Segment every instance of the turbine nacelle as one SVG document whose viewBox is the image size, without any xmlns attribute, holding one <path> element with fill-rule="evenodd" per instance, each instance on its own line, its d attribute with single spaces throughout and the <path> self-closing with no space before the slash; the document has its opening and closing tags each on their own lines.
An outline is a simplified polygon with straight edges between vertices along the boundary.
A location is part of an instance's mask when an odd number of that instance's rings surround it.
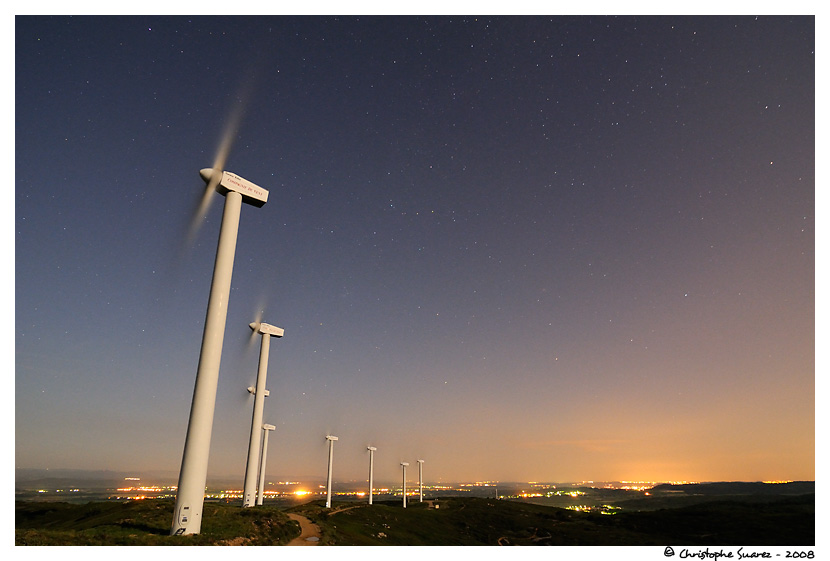
<svg viewBox="0 0 830 561">
<path fill-rule="evenodd" d="M 273 425 L 268 424 L 264 424 L 263 423 L 262 428 L 267 431 L 272 431 L 276 429 L 277 428 Z"/>
<path fill-rule="evenodd" d="M 210 186 L 212 182 L 216 185 L 216 189 L 220 194 L 225 195 L 230 191 L 238 192 L 242 195 L 243 201 L 257 207 L 262 207 L 267 201 L 268 195 L 268 191 L 249 181 L 233 173 L 226 171 L 221 171 L 210 168 L 205 168 L 200 171 L 200 175 L 205 182 Z M 217 181 L 214 174 L 221 174 Z"/>
<path fill-rule="evenodd" d="M 256 395 L 256 390 L 255 386 L 249 386 L 247 389 L 248 392 L 254 395 Z M 265 389 L 263 393 L 264 397 L 268 397 L 270 394 L 269 390 Z"/>
<path fill-rule="evenodd" d="M 253 322 L 248 325 L 255 333 L 260 333 L 269 335 L 277 337 L 283 337 L 284 333 L 284 329 L 266 323 L 260 322 Z"/>
</svg>

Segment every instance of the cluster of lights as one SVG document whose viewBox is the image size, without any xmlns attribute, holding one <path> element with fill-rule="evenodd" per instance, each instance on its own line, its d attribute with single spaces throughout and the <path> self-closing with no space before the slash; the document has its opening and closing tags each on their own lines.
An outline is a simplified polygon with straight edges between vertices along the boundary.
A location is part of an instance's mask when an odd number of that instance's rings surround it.
<svg viewBox="0 0 830 561">
<path fill-rule="evenodd" d="M 575 505 L 571 506 L 567 506 L 566 509 L 575 511 L 580 512 L 588 512 L 597 511 L 601 514 L 606 515 L 613 515 L 618 513 L 615 511 L 621 510 L 621 507 L 618 507 L 610 505 L 603 505 L 599 507 L 595 507 L 586 505 Z"/>
<path fill-rule="evenodd" d="M 174 496 L 171 492 L 166 494 L 146 495 L 145 494 L 137 495 L 118 495 L 110 496 L 109 499 L 120 500 L 136 500 L 155 499 L 159 499 L 170 498 Z"/>
<path fill-rule="evenodd" d="M 367 495 L 367 493 L 363 491 L 341 491 L 332 493 L 338 496 L 353 496 L 362 497 Z"/>
<path fill-rule="evenodd" d="M 206 498 L 217 499 L 241 499 L 243 495 L 243 490 L 225 490 L 218 493 L 208 494 L 205 495 Z"/>
<path fill-rule="evenodd" d="M 577 497 L 586 494 L 582 491 L 576 490 L 562 491 L 564 490 L 558 490 L 556 491 L 549 491 L 545 493 L 523 491 L 521 494 L 517 495 L 517 497 L 526 498 L 538 498 L 543 497 L 550 498 L 556 496 L 562 496 L 564 495 L 576 498 Z"/>
<path fill-rule="evenodd" d="M 644 491 L 653 488 L 655 484 L 651 483 L 643 482 L 621 482 L 624 483 L 628 483 L 621 486 L 620 489 L 627 490 L 640 491 Z"/>
</svg>

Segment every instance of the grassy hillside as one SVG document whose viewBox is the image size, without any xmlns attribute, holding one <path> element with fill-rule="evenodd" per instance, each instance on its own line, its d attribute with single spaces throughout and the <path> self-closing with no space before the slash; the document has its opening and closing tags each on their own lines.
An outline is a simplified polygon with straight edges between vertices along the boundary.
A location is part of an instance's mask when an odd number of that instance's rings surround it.
<svg viewBox="0 0 830 561">
<path fill-rule="evenodd" d="M 168 499 L 118 502 L 93 502 L 82 505 L 52 502 L 44 503 L 16 502 L 15 545 L 278 545 L 286 543 L 300 534 L 300 527 L 277 508 L 265 506 L 244 510 L 240 506 L 208 502 L 204 505 L 202 531 L 199 535 L 183 536 L 169 536 L 174 505 Z"/>
<path fill-rule="evenodd" d="M 522 502 L 465 497 L 438 499 L 432 504 L 413 502 L 404 510 L 399 501 L 374 503 L 336 502 L 327 510 L 321 500 L 283 510 L 267 506 L 243 509 L 236 505 L 205 503 L 202 533 L 196 536 L 168 536 L 173 507 L 172 501 L 156 500 L 81 504 L 17 502 L 16 508 L 16 545 L 284 545 L 299 534 L 299 525 L 284 514 L 292 511 L 307 517 L 321 528 L 320 545 L 667 545 L 815 545 L 814 494 L 761 503 L 731 500 L 646 512 L 623 512 L 613 515 L 582 512 Z"/>
<path fill-rule="evenodd" d="M 322 531 L 321 543 L 340 545 L 578 545 L 602 546 L 683 544 L 688 545 L 811 545 L 815 543 L 814 500 L 813 495 L 760 504 L 726 501 L 648 512 L 633 512 L 608 515 L 589 513 L 519 502 L 474 498 L 442 499 L 435 502 L 439 509 L 428 508 L 427 504 L 411 503 L 405 511 L 397 501 L 355 507 L 354 503 L 334 504 L 331 512 L 324 509 L 321 502 L 313 502 L 294 509 L 318 524 Z"/>
</svg>

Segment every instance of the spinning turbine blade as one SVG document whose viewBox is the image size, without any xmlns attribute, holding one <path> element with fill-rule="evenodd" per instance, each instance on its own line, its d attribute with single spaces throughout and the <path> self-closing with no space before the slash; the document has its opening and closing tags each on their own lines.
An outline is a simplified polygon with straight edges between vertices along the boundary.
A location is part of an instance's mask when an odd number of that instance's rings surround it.
<svg viewBox="0 0 830 561">
<path fill-rule="evenodd" d="M 221 181 L 226 162 L 238 133 L 243 111 L 242 107 L 238 106 L 232 113 L 223 132 L 212 167 L 213 171 L 203 193 L 199 203 L 192 216 L 188 230 L 187 239 L 188 247 L 192 244 L 198 234 L 208 212 L 215 192 Z"/>
<path fill-rule="evenodd" d="M 254 343 L 257 339 L 259 334 L 258 331 L 258 327 L 262 322 L 262 318 L 265 311 L 261 309 L 257 311 L 254 321 L 248 326 L 251 327 L 251 333 L 248 340 L 248 350 L 252 347 Z"/>
</svg>

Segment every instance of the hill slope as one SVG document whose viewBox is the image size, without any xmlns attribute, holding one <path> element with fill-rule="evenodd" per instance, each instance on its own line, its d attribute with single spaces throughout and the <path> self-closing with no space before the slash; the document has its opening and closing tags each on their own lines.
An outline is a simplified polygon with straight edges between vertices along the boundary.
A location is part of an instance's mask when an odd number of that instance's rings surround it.
<svg viewBox="0 0 830 561">
<path fill-rule="evenodd" d="M 242 509 L 238 505 L 205 503 L 202 533 L 196 536 L 168 536 L 174 504 L 165 500 L 90 503 L 84 504 L 17 502 L 15 545 L 284 545 L 300 533 L 298 523 L 287 518 L 286 511 L 304 515 L 321 528 L 321 545 L 622 545 L 801 545 L 815 545 L 815 495 L 803 495 L 760 504 L 735 500 L 710 502 L 681 508 L 602 515 L 514 501 L 461 497 L 411 504 L 404 510 L 399 501 L 380 502 L 373 505 L 351 502 L 334 503 L 332 509 L 325 509 L 322 501 L 315 501 L 285 510 L 270 506 Z"/>
<path fill-rule="evenodd" d="M 439 508 L 429 508 L 427 504 L 414 503 L 404 510 L 398 502 L 384 502 L 370 506 L 351 503 L 334 504 L 333 510 L 326 510 L 319 501 L 293 508 L 318 524 L 322 532 L 321 544 L 348 545 L 555 545 L 578 546 L 686 544 L 684 545 L 814 545 L 815 539 L 814 495 L 807 495 L 759 504 L 731 500 L 649 512 L 625 512 L 614 515 L 581 512 L 529 503 L 477 498 L 451 498 L 433 501 Z"/>
<path fill-rule="evenodd" d="M 243 509 L 235 505 L 208 502 L 204 504 L 202 534 L 187 536 L 169 536 L 174 504 L 169 499 L 119 502 L 91 502 L 84 505 L 52 502 L 16 502 L 15 545 L 258 545 L 283 545 L 300 534 L 299 524 L 291 520 L 277 508 L 264 506 L 253 509 Z"/>
</svg>

